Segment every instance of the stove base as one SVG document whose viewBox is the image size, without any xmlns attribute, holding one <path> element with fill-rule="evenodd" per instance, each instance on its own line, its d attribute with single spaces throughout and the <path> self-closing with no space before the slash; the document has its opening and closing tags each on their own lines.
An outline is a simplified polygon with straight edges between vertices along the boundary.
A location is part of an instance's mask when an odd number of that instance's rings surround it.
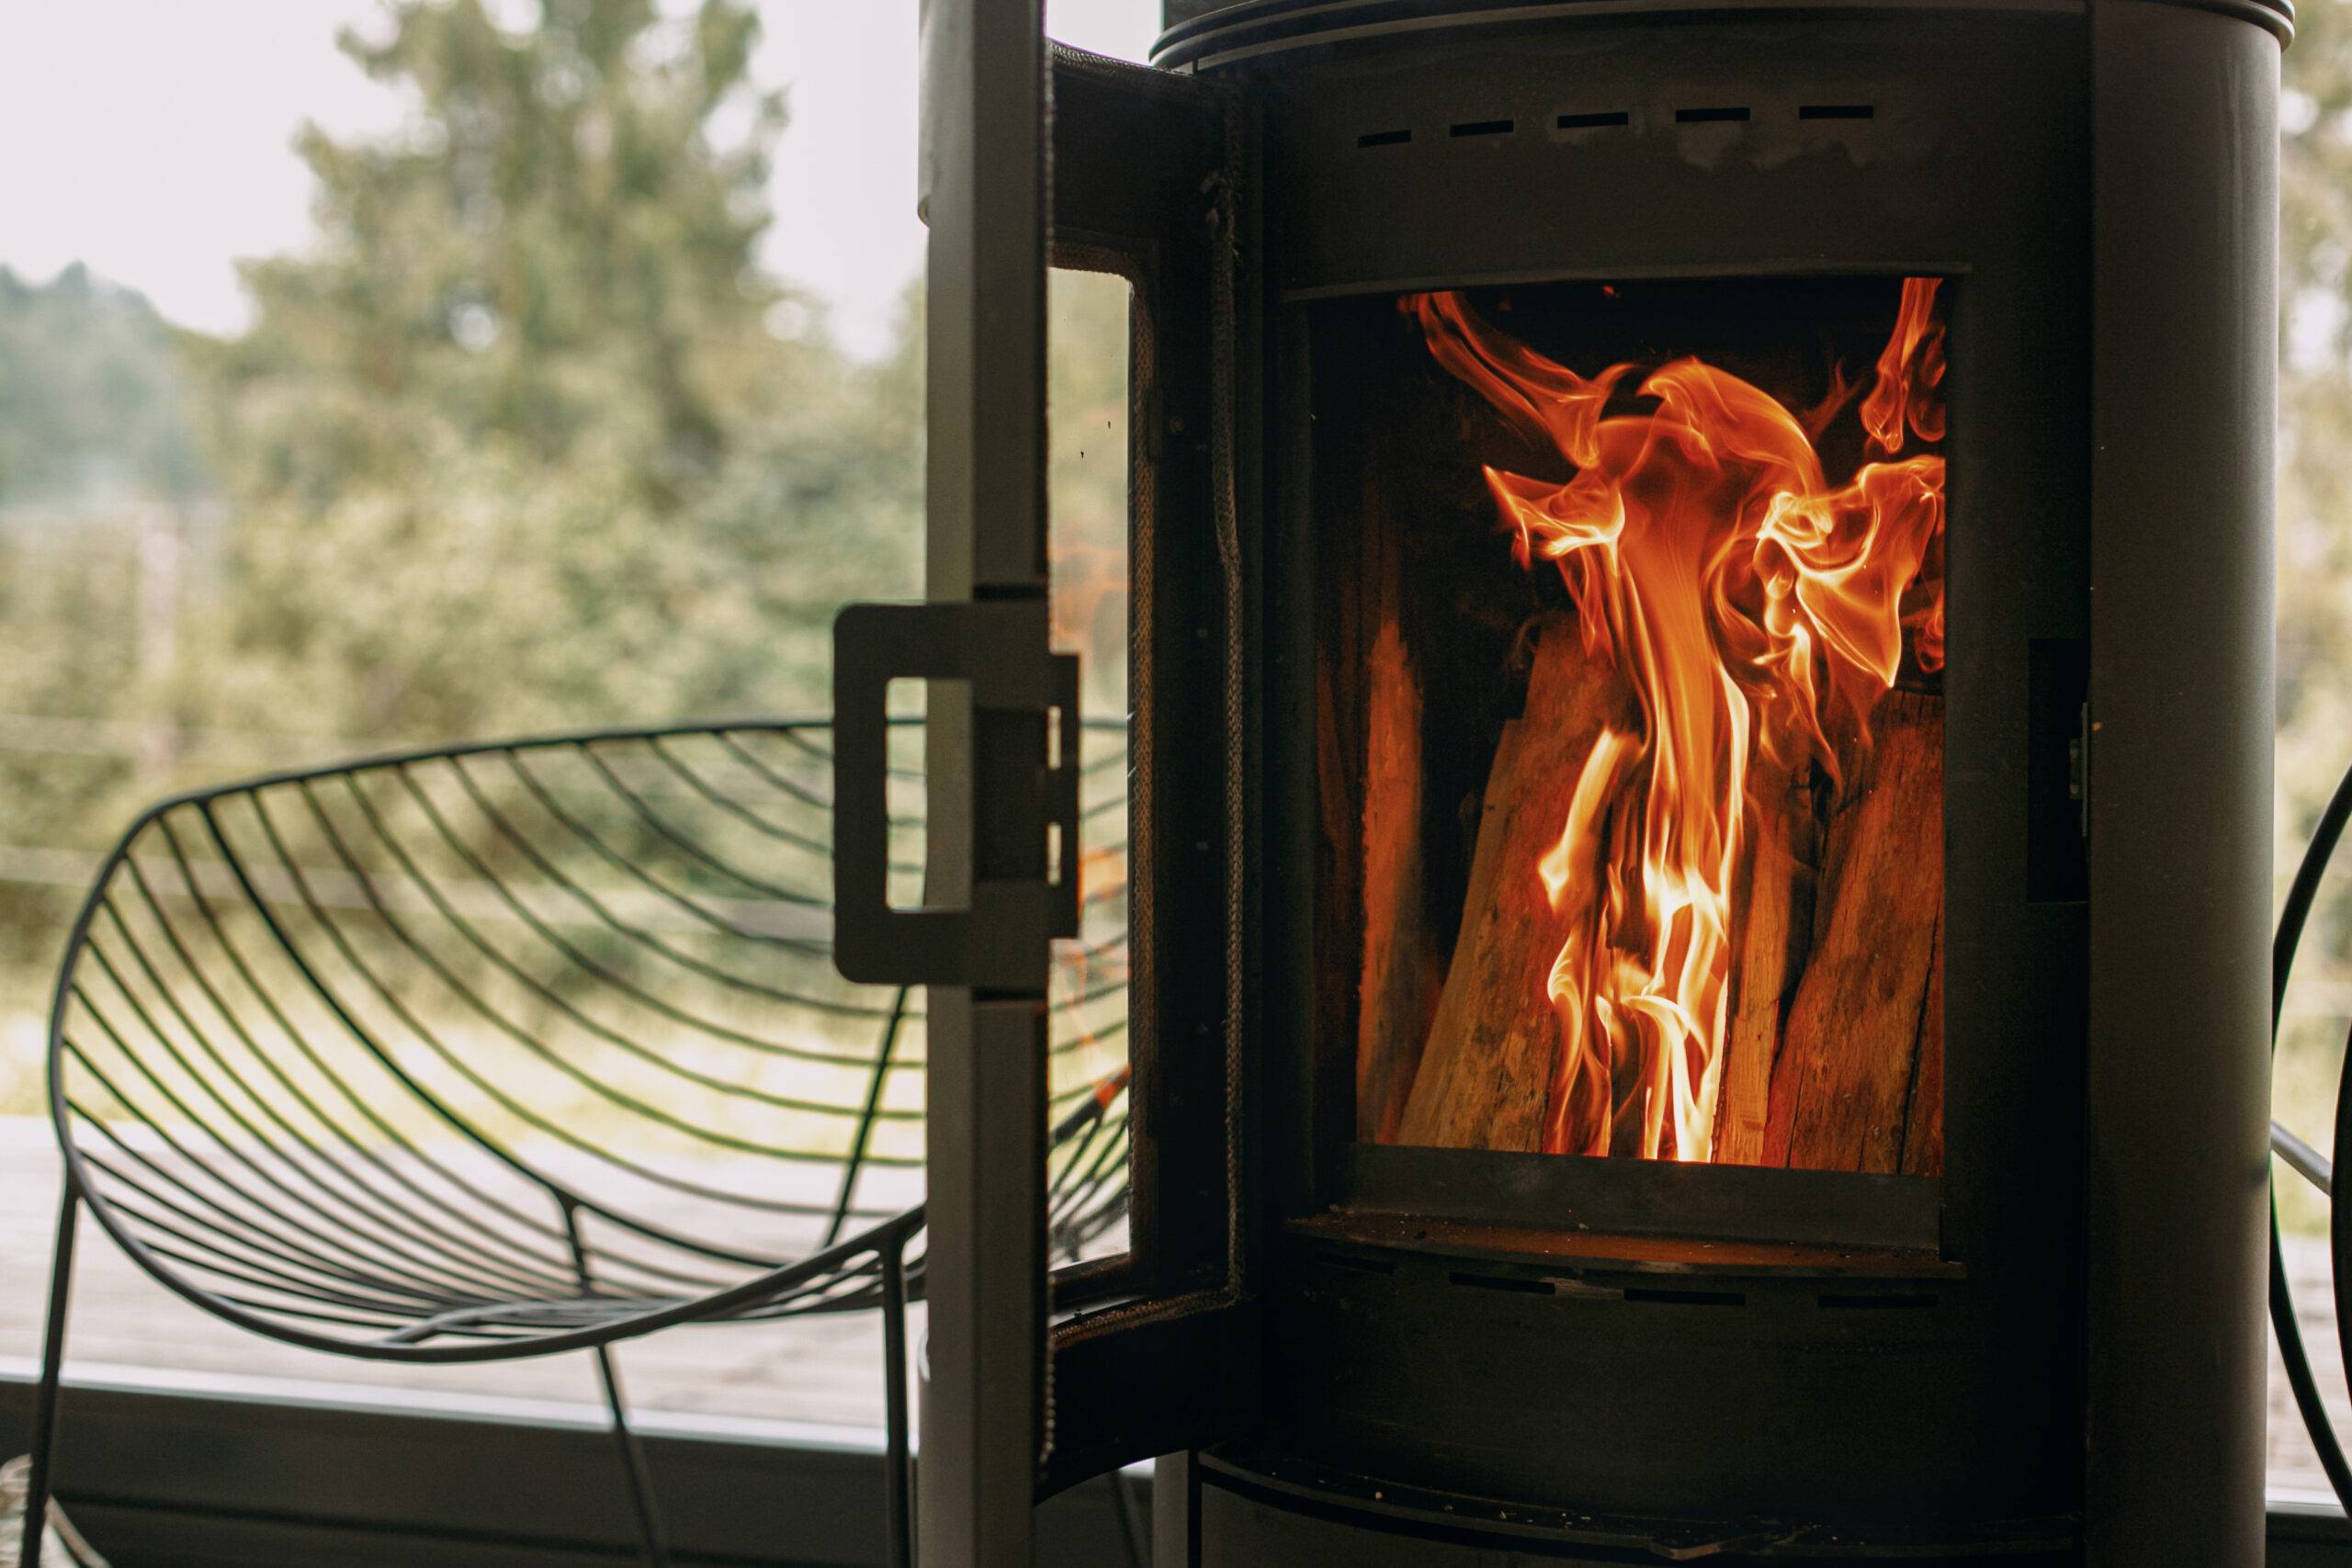
<svg viewBox="0 0 2352 1568">
<path fill-rule="evenodd" d="M 1770 1564 L 1776 1568 L 1874 1561 L 1904 1562 L 1928 1568 L 2070 1568 L 2081 1562 L 2077 1521 L 2070 1518 L 2007 1522 L 1965 1532 L 1939 1531 L 1940 1540 L 1879 1529 L 1866 1534 L 1781 1521 L 1691 1521 L 1620 1517 L 1514 1506 L 1482 1499 L 1406 1488 L 1260 1456 L 1200 1455 L 1162 1461 L 1157 1487 L 1159 1558 L 1191 1568 L 1287 1568 L 1301 1563 L 1342 1562 L 1352 1568 L 1520 1568 L 1555 1562 Z"/>
</svg>

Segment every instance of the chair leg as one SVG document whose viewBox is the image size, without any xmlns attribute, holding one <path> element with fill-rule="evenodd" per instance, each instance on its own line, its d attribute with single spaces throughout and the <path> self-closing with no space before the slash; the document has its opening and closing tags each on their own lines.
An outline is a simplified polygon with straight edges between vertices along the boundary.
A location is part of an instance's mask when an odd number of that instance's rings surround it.
<svg viewBox="0 0 2352 1568">
<path fill-rule="evenodd" d="M 39 1568 L 47 1524 L 51 1481 L 51 1466 L 59 1400 L 79 1202 L 68 1179 L 62 1194 L 55 1234 L 46 1325 L 43 1361 L 36 1395 L 31 1442 L 28 1495 L 23 1517 L 19 1560 L 21 1568 Z"/>
<path fill-rule="evenodd" d="M 914 1568 L 914 1552 L 911 1456 L 911 1415 L 908 1392 L 907 1339 L 907 1286 L 902 1234 L 887 1244 L 880 1257 L 885 1351 L 886 1487 L 887 1525 L 890 1568 Z"/>
<path fill-rule="evenodd" d="M 598 1346 L 594 1352 L 628 1480 L 639 1532 L 640 1556 L 649 1568 L 666 1568 L 668 1554 L 662 1520 L 645 1455 L 638 1435 L 628 1424 L 616 1367 L 610 1346 Z"/>
<path fill-rule="evenodd" d="M 647 1461 L 639 1438 L 628 1423 L 616 1359 L 609 1345 L 598 1345 L 593 1352 L 627 1478 L 639 1534 L 640 1558 L 648 1568 L 667 1568 L 668 1556 L 663 1529 Z M 589 1258 L 580 1229 L 576 1206 L 569 1198 L 558 1201 L 581 1289 L 589 1294 L 594 1290 Z"/>
</svg>

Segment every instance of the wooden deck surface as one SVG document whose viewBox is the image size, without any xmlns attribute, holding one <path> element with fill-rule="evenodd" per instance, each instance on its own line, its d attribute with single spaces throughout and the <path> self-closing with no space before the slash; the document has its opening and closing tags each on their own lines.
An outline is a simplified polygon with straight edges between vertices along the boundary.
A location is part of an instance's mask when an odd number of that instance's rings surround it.
<svg viewBox="0 0 2352 1568">
<path fill-rule="evenodd" d="M 415 1393 L 593 1403 L 598 1397 L 589 1361 L 580 1354 L 466 1368 L 410 1367 L 331 1357 L 277 1344 L 232 1327 L 178 1301 L 130 1263 L 102 1233 L 85 1227 L 70 1345 L 72 1361 L 352 1385 L 358 1399 L 371 1387 Z M 633 1404 L 652 1411 L 875 1430 L 881 1423 L 879 1329 L 872 1317 L 854 1315 L 795 1323 L 688 1327 L 620 1347 L 624 1375 Z M 57 1187 L 55 1149 L 46 1122 L 0 1118 L 0 1360 L 37 1359 Z M 2352 1435 L 2352 1404 L 2336 1347 L 2325 1243 L 2318 1237 L 2290 1237 L 2288 1254 L 2306 1336 L 2330 1407 Z M 2326 1487 L 2298 1421 L 2273 1353 L 2268 1462 L 2273 1491 L 2318 1494 Z"/>
</svg>

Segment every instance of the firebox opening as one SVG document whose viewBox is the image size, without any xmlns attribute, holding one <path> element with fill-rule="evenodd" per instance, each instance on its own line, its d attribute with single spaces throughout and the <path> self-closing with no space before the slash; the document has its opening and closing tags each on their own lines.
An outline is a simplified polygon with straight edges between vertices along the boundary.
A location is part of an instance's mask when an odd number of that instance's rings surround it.
<svg viewBox="0 0 2352 1568">
<path fill-rule="evenodd" d="M 1925 1176 L 1941 1173 L 1944 342 L 1950 285 L 1930 277 L 1557 283 L 1326 303 L 1313 320 L 1317 729 L 1325 874 L 1317 886 L 1317 1011 L 1324 1060 L 1352 1079 L 1357 1143 Z"/>
</svg>

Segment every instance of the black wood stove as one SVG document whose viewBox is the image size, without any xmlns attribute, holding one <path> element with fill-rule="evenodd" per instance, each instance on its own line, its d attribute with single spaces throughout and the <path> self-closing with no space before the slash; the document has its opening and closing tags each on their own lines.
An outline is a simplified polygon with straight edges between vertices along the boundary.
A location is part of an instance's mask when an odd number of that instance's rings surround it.
<svg viewBox="0 0 2352 1568">
<path fill-rule="evenodd" d="M 1155 1454 L 1162 1567 L 1683 1560 L 2254 1564 L 2261 1556 L 2276 94 L 2285 0 L 1172 0 L 1153 70 L 1046 49 L 1034 0 L 927 0 L 924 185 L 931 231 L 930 604 L 850 610 L 838 632 L 841 966 L 855 977 L 930 983 L 932 1252 L 920 1549 L 926 1564 L 1025 1563 L 1032 1497 Z M 1128 1252 L 1049 1275 L 1041 1236 L 1048 944 L 1075 931 L 1077 675 L 1053 638 L 1043 355 L 1048 265 L 1117 273 L 1134 288 L 1128 561 L 1135 1197 Z M 887 903 L 883 698 L 891 679 L 928 680 L 929 886 L 918 909 Z"/>
</svg>

